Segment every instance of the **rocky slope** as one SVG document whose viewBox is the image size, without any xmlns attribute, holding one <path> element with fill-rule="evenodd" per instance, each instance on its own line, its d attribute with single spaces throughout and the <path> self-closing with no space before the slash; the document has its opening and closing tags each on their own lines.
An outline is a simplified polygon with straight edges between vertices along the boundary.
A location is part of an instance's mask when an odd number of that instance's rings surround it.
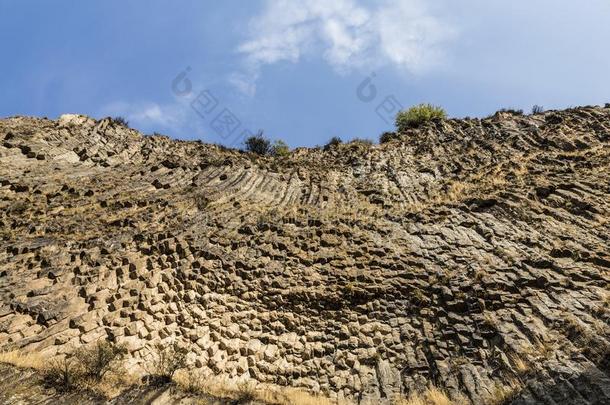
<svg viewBox="0 0 610 405">
<path fill-rule="evenodd" d="M 156 343 L 175 341 L 189 350 L 189 364 L 197 372 L 301 388 L 358 403 L 381 403 L 433 383 L 456 397 L 460 392 L 475 404 L 494 401 L 500 387 L 514 386 L 509 397 L 515 403 L 605 404 L 610 402 L 610 172 L 610 108 L 588 107 L 526 116 L 499 113 L 485 120 L 449 120 L 428 124 L 384 145 L 345 144 L 331 149 L 298 149 L 285 158 L 258 157 L 212 145 L 145 136 L 110 121 L 70 115 L 54 120 L 18 117 L 0 120 L 0 345 L 53 357 L 105 338 L 129 347 L 128 367 L 142 373 Z"/>
</svg>

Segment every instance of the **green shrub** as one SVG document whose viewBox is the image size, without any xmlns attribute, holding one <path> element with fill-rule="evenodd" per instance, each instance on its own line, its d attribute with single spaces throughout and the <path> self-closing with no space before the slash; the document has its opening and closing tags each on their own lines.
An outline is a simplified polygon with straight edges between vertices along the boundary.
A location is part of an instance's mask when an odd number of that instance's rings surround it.
<svg viewBox="0 0 610 405">
<path fill-rule="evenodd" d="M 289 147 L 284 141 L 280 140 L 276 140 L 271 148 L 271 155 L 280 157 L 289 155 L 290 151 Z"/>
<path fill-rule="evenodd" d="M 399 132 L 403 132 L 410 128 L 415 128 L 426 122 L 433 120 L 446 118 L 446 112 L 440 107 L 434 106 L 430 104 L 421 104 L 398 113 L 396 117 L 396 126 Z"/>
<path fill-rule="evenodd" d="M 386 131 L 380 135 L 379 142 L 381 143 L 385 143 L 397 138 L 397 134 L 394 132 Z"/>
<path fill-rule="evenodd" d="M 341 138 L 334 136 L 336 137 L 333 137 L 324 145 L 323 150 L 326 151 L 330 150 L 330 149 L 335 147 L 343 143 L 343 142 L 341 139 Z"/>
<path fill-rule="evenodd" d="M 263 156 L 269 154 L 271 151 L 271 141 L 263 136 L 263 132 L 261 129 L 257 134 L 246 139 L 244 143 L 247 151 Z"/>
</svg>

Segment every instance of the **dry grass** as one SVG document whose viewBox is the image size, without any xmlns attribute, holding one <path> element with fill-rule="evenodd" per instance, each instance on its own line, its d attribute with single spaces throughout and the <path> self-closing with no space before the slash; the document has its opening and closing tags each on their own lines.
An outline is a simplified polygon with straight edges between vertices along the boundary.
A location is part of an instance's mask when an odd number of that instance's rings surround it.
<svg viewBox="0 0 610 405">
<path fill-rule="evenodd" d="M 487 274 L 485 271 L 479 268 L 480 269 L 475 270 L 473 277 L 475 281 L 480 282 L 482 282 L 485 277 Z"/>
<path fill-rule="evenodd" d="M 338 401 L 322 396 L 311 394 L 302 390 L 258 383 L 252 380 L 238 380 L 220 377 L 209 377 L 195 371 L 183 369 L 175 373 L 173 380 L 179 389 L 191 395 L 203 395 L 223 399 L 229 399 L 239 402 L 255 401 L 270 405 L 350 405 L 348 401 Z M 78 375 L 70 374 L 70 378 L 75 378 L 71 383 L 70 389 L 85 390 L 109 399 L 116 397 L 128 387 L 138 384 L 135 377 L 128 375 L 117 368 L 113 368 L 100 379 L 90 378 L 77 378 Z M 397 405 L 464 405 L 470 402 L 462 395 L 452 398 L 444 391 L 436 387 L 432 386 L 422 392 L 414 392 L 406 398 L 397 398 L 393 403 Z M 69 363 L 65 360 L 61 361 L 50 362 L 34 353 L 24 353 L 16 351 L 0 352 L 0 363 L 5 363 L 21 368 L 31 368 L 39 370 L 45 373 L 52 372 L 54 366 L 60 368 L 57 372 L 61 373 L 61 368 Z M 484 405 L 497 405 L 504 404 L 516 395 L 522 387 L 518 381 L 510 381 L 506 384 L 496 384 L 485 401 Z M 529 370 L 529 365 L 522 359 L 515 357 L 511 357 L 512 362 L 516 369 L 524 373 Z"/>
<path fill-rule="evenodd" d="M 498 323 L 495 317 L 489 312 L 485 312 L 483 321 L 485 325 L 494 330 L 497 330 L 498 324 Z"/>
<path fill-rule="evenodd" d="M 598 316 L 606 318 L 610 318 L 610 293 L 604 292 L 606 291 L 601 291 L 599 294 L 599 299 L 600 303 L 596 306 L 594 311 L 596 314 Z"/>
<path fill-rule="evenodd" d="M 254 400 L 271 405 L 336 405 L 337 402 L 325 397 L 314 395 L 298 389 L 292 388 L 287 388 L 259 383 L 253 380 L 237 380 L 220 377 L 206 377 L 192 370 L 181 370 L 175 374 L 173 380 L 180 389 L 191 394 L 198 395 L 205 395 L 220 398 L 227 398 L 237 401 L 242 402 Z M 342 402 L 346 405 L 350 403 Z"/>
<path fill-rule="evenodd" d="M 15 367 L 23 369 L 27 368 L 37 370 L 43 377 L 46 383 L 61 391 L 78 390 L 86 390 L 104 398 L 110 399 L 117 396 L 128 387 L 133 385 L 138 381 L 135 377 L 126 373 L 119 362 L 101 370 L 93 365 L 92 360 L 88 361 L 81 356 L 78 360 L 75 356 L 69 359 L 51 358 L 45 358 L 36 353 L 23 352 L 18 350 L 0 352 L 0 363 L 9 364 Z M 93 353 L 92 348 L 78 353 Z"/>
<path fill-rule="evenodd" d="M 610 293 L 604 292 L 603 291 L 600 295 L 600 298 L 604 307 L 606 308 L 610 308 Z"/>
<path fill-rule="evenodd" d="M 443 391 L 436 387 L 432 386 L 421 392 L 413 392 L 406 398 L 399 398 L 394 401 L 394 405 L 461 405 L 467 403 L 460 399 L 455 401 L 449 398 L 449 396 Z"/>
<path fill-rule="evenodd" d="M 519 381 L 515 380 L 509 380 L 504 384 L 496 383 L 492 390 L 484 401 L 484 405 L 501 405 L 510 403 L 523 388 L 523 385 Z"/>
<path fill-rule="evenodd" d="M 78 388 L 87 390 L 99 396 L 109 400 L 115 398 L 124 392 L 128 388 L 138 385 L 141 381 L 135 376 L 119 371 L 120 372 L 112 372 L 107 374 L 100 380 L 89 378 L 84 379 L 78 382 L 77 387 Z"/>
<path fill-rule="evenodd" d="M 562 314 L 562 318 L 564 322 L 564 326 L 568 332 L 579 336 L 586 334 L 586 328 L 583 323 L 579 320 L 572 314 L 567 312 Z"/>
<path fill-rule="evenodd" d="M 454 181 L 449 184 L 445 193 L 444 194 L 441 190 L 431 194 L 429 202 L 429 205 L 439 205 L 459 202 L 460 201 L 470 194 L 473 187 L 472 184 L 459 181 Z"/>
<path fill-rule="evenodd" d="M 518 354 L 514 353 L 508 356 L 510 360 L 516 373 L 521 376 L 527 374 L 531 371 L 532 367 L 530 363 Z"/>
<path fill-rule="evenodd" d="M 9 351 L 0 352 L 0 363 L 9 364 L 18 368 L 29 368 L 38 370 L 42 370 L 47 364 L 46 360 L 39 355 L 40 354 L 23 352 L 17 350 Z"/>
<path fill-rule="evenodd" d="M 531 357 L 535 360 L 545 360 L 551 358 L 556 351 L 557 347 L 556 343 L 551 341 L 543 341 L 538 339 L 534 339 L 532 346 L 525 350 L 524 353 Z"/>
</svg>

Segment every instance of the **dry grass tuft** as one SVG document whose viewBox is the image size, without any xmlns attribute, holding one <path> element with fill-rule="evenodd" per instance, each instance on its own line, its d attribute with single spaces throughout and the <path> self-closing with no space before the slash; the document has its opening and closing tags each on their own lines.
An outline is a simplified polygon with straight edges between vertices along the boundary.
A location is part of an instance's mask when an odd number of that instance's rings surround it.
<svg viewBox="0 0 610 405">
<path fill-rule="evenodd" d="M 489 312 L 485 312 L 484 315 L 483 321 L 486 326 L 494 330 L 497 330 L 498 324 L 498 322 L 494 316 Z"/>
<path fill-rule="evenodd" d="M 572 334 L 579 336 L 583 335 L 587 332 L 586 328 L 582 322 L 576 318 L 577 317 L 570 313 L 564 313 L 562 316 L 564 322 L 564 326 L 567 331 Z"/>
<path fill-rule="evenodd" d="M 461 405 L 465 403 L 463 399 L 458 399 L 457 401 L 453 401 L 445 392 L 436 387 L 432 386 L 421 392 L 413 392 L 406 398 L 399 398 L 394 401 L 394 405 Z"/>
<path fill-rule="evenodd" d="M 0 352 L 0 363 L 9 364 L 18 368 L 27 368 L 39 371 L 46 383 L 60 391 L 85 390 L 108 399 L 116 397 L 127 387 L 133 385 L 136 381 L 135 377 L 131 376 L 124 372 L 122 365 L 116 357 L 109 358 L 105 357 L 106 352 L 101 353 L 95 349 L 104 349 L 103 345 L 98 344 L 94 347 L 80 350 L 74 353 L 72 357 L 66 358 L 47 359 L 36 353 L 23 352 L 19 350 Z"/>
<path fill-rule="evenodd" d="M 219 398 L 227 398 L 239 402 L 256 401 L 271 405 L 336 405 L 337 401 L 332 401 L 328 398 L 311 394 L 301 390 L 262 384 L 252 380 L 238 380 L 222 377 L 206 377 L 192 370 L 180 370 L 175 375 L 173 380 L 180 389 L 188 393 L 195 395 L 204 395 Z"/>
<path fill-rule="evenodd" d="M 0 352 L 0 363 L 9 364 L 19 368 L 29 368 L 39 370 L 43 369 L 46 364 L 46 360 L 39 355 L 40 354 L 23 352 L 16 350 L 10 351 Z"/>
<path fill-rule="evenodd" d="M 524 375 L 528 374 L 531 370 L 531 364 L 527 361 L 517 354 L 514 353 L 508 356 L 511 362 L 516 373 L 521 376 Z"/>
<path fill-rule="evenodd" d="M 515 380 L 509 380 L 504 384 L 496 383 L 492 390 L 488 396 L 484 401 L 484 405 L 502 405 L 510 403 L 519 393 L 523 389 L 523 385 L 519 381 Z"/>
<path fill-rule="evenodd" d="M 536 338 L 533 342 L 532 346 L 525 351 L 526 354 L 530 356 L 535 360 L 545 360 L 551 358 L 556 351 L 557 347 L 556 343 L 551 341 L 543 341 Z"/>
</svg>

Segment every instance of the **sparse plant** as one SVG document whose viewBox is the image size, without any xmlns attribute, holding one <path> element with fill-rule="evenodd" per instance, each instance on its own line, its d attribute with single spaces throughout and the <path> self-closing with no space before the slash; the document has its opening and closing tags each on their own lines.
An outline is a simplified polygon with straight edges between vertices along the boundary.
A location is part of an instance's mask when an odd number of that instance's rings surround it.
<svg viewBox="0 0 610 405">
<path fill-rule="evenodd" d="M 576 336 L 580 336 L 585 334 L 586 330 L 585 325 L 572 314 L 568 313 L 563 313 L 562 315 L 564 327 L 569 334 Z"/>
<path fill-rule="evenodd" d="M 610 308 L 610 293 L 605 293 L 605 292 L 600 294 L 600 299 L 604 308 Z"/>
<path fill-rule="evenodd" d="M 509 354 L 509 358 L 516 373 L 520 376 L 525 375 L 530 372 L 531 368 L 531 364 L 522 357 L 515 353 Z"/>
<path fill-rule="evenodd" d="M 83 371 L 84 376 L 98 381 L 102 379 L 106 373 L 113 369 L 122 358 L 127 354 L 127 350 L 124 346 L 105 341 L 100 341 L 92 347 L 84 347 L 79 349 L 74 353 L 74 357 Z"/>
<path fill-rule="evenodd" d="M 173 380 L 180 389 L 195 395 L 204 395 L 219 398 L 230 398 L 234 404 L 257 403 L 281 405 L 347 405 L 348 401 L 333 401 L 323 396 L 314 395 L 300 389 L 263 384 L 253 380 L 237 380 L 221 377 L 205 377 L 196 370 L 185 370 L 178 371 Z"/>
<path fill-rule="evenodd" d="M 543 107 L 539 105 L 534 105 L 532 108 L 532 114 L 537 115 L 535 114 L 540 114 L 544 112 L 544 107 Z"/>
<path fill-rule="evenodd" d="M 380 136 L 379 141 L 381 144 L 386 143 L 392 140 L 397 138 L 397 134 L 395 132 L 387 131 L 385 132 L 383 132 Z"/>
<path fill-rule="evenodd" d="M 421 289 L 417 288 L 415 288 L 413 292 L 411 297 L 411 301 L 415 306 L 419 307 L 429 302 L 429 300 Z"/>
<path fill-rule="evenodd" d="M 537 338 L 534 338 L 532 342 L 532 346 L 524 352 L 537 360 L 544 359 L 548 359 L 555 353 L 556 347 L 555 343 L 551 341 L 544 341 Z"/>
<path fill-rule="evenodd" d="M 284 141 L 280 140 L 276 140 L 271 147 L 270 152 L 273 156 L 279 157 L 288 156 L 290 153 L 290 149 L 289 147 Z"/>
<path fill-rule="evenodd" d="M 147 370 L 158 382 L 169 382 L 177 371 L 183 369 L 187 366 L 187 359 L 188 349 L 180 346 L 176 340 L 170 344 L 166 346 L 162 344 L 156 344 L 154 347 L 154 358 L 151 369 Z"/>
<path fill-rule="evenodd" d="M 81 369 L 73 359 L 67 358 L 53 360 L 43 371 L 43 377 L 46 384 L 60 391 L 67 391 L 73 389 L 82 375 Z"/>
<path fill-rule="evenodd" d="M 352 282 L 350 282 L 345 285 L 345 294 L 350 297 L 354 295 L 356 290 L 356 287 L 354 283 Z"/>
<path fill-rule="evenodd" d="M 396 398 L 393 402 L 394 405 L 462 405 L 462 401 L 452 401 L 446 393 L 437 387 L 431 386 L 421 392 L 415 391 L 410 393 L 408 397 L 404 398 Z"/>
<path fill-rule="evenodd" d="M 429 104 L 420 104 L 400 112 L 397 114 L 395 122 L 398 132 L 403 132 L 411 128 L 415 128 L 426 122 L 443 119 L 447 117 L 445 110 L 440 107 Z"/>
<path fill-rule="evenodd" d="M 175 374 L 174 381 L 185 393 L 197 395 L 198 394 L 206 393 L 204 389 L 206 382 L 205 378 L 199 373 L 192 370 L 185 370 Z"/>
<path fill-rule="evenodd" d="M 504 384 L 497 382 L 494 385 L 484 403 L 487 405 L 500 405 L 507 404 L 514 400 L 518 393 L 522 390 L 523 386 L 519 381 L 515 380 L 508 380 Z"/>
<path fill-rule="evenodd" d="M 127 128 L 129 127 L 129 123 L 128 120 L 121 116 L 118 116 L 111 118 L 112 123 L 116 125 L 122 126 Z"/>
<path fill-rule="evenodd" d="M 247 381 L 245 381 L 237 385 L 237 389 L 236 394 L 238 403 L 248 404 L 256 400 L 256 383 Z"/>
<path fill-rule="evenodd" d="M 244 142 L 246 150 L 248 151 L 262 156 L 267 155 L 271 152 L 271 141 L 265 137 L 264 137 L 262 129 L 257 134 L 249 137 Z"/>
<path fill-rule="evenodd" d="M 475 281 L 480 282 L 484 281 L 483 280 L 486 275 L 486 273 L 483 269 L 479 268 L 475 270 L 474 275 L 473 277 Z"/>
<path fill-rule="evenodd" d="M 44 359 L 39 355 L 35 353 L 23 352 L 16 350 L 9 350 L 0 352 L 0 363 L 10 364 L 16 367 L 22 368 L 26 368 L 39 369 L 43 368 L 44 363 Z"/>
<path fill-rule="evenodd" d="M 369 146 L 373 145 L 374 143 L 372 140 L 364 138 L 354 138 L 354 139 L 350 141 L 350 144 L 360 145 Z"/>
<path fill-rule="evenodd" d="M 20 215 L 26 212 L 28 208 L 28 204 L 22 201 L 18 201 L 16 202 L 10 206 L 8 208 L 7 212 L 10 214 Z"/>
<path fill-rule="evenodd" d="M 524 111 L 521 109 L 508 108 L 505 108 L 501 109 L 497 112 L 511 114 L 513 115 L 520 116 L 524 115 Z"/>
<path fill-rule="evenodd" d="M 336 137 L 333 137 L 324 145 L 323 150 L 326 151 L 330 150 L 330 149 L 335 147 L 343 143 L 343 142 L 341 139 L 341 138 L 334 136 Z"/>
<path fill-rule="evenodd" d="M 498 325 L 496 319 L 488 312 L 487 311 L 484 315 L 483 322 L 486 326 L 493 330 L 497 330 Z"/>
</svg>

